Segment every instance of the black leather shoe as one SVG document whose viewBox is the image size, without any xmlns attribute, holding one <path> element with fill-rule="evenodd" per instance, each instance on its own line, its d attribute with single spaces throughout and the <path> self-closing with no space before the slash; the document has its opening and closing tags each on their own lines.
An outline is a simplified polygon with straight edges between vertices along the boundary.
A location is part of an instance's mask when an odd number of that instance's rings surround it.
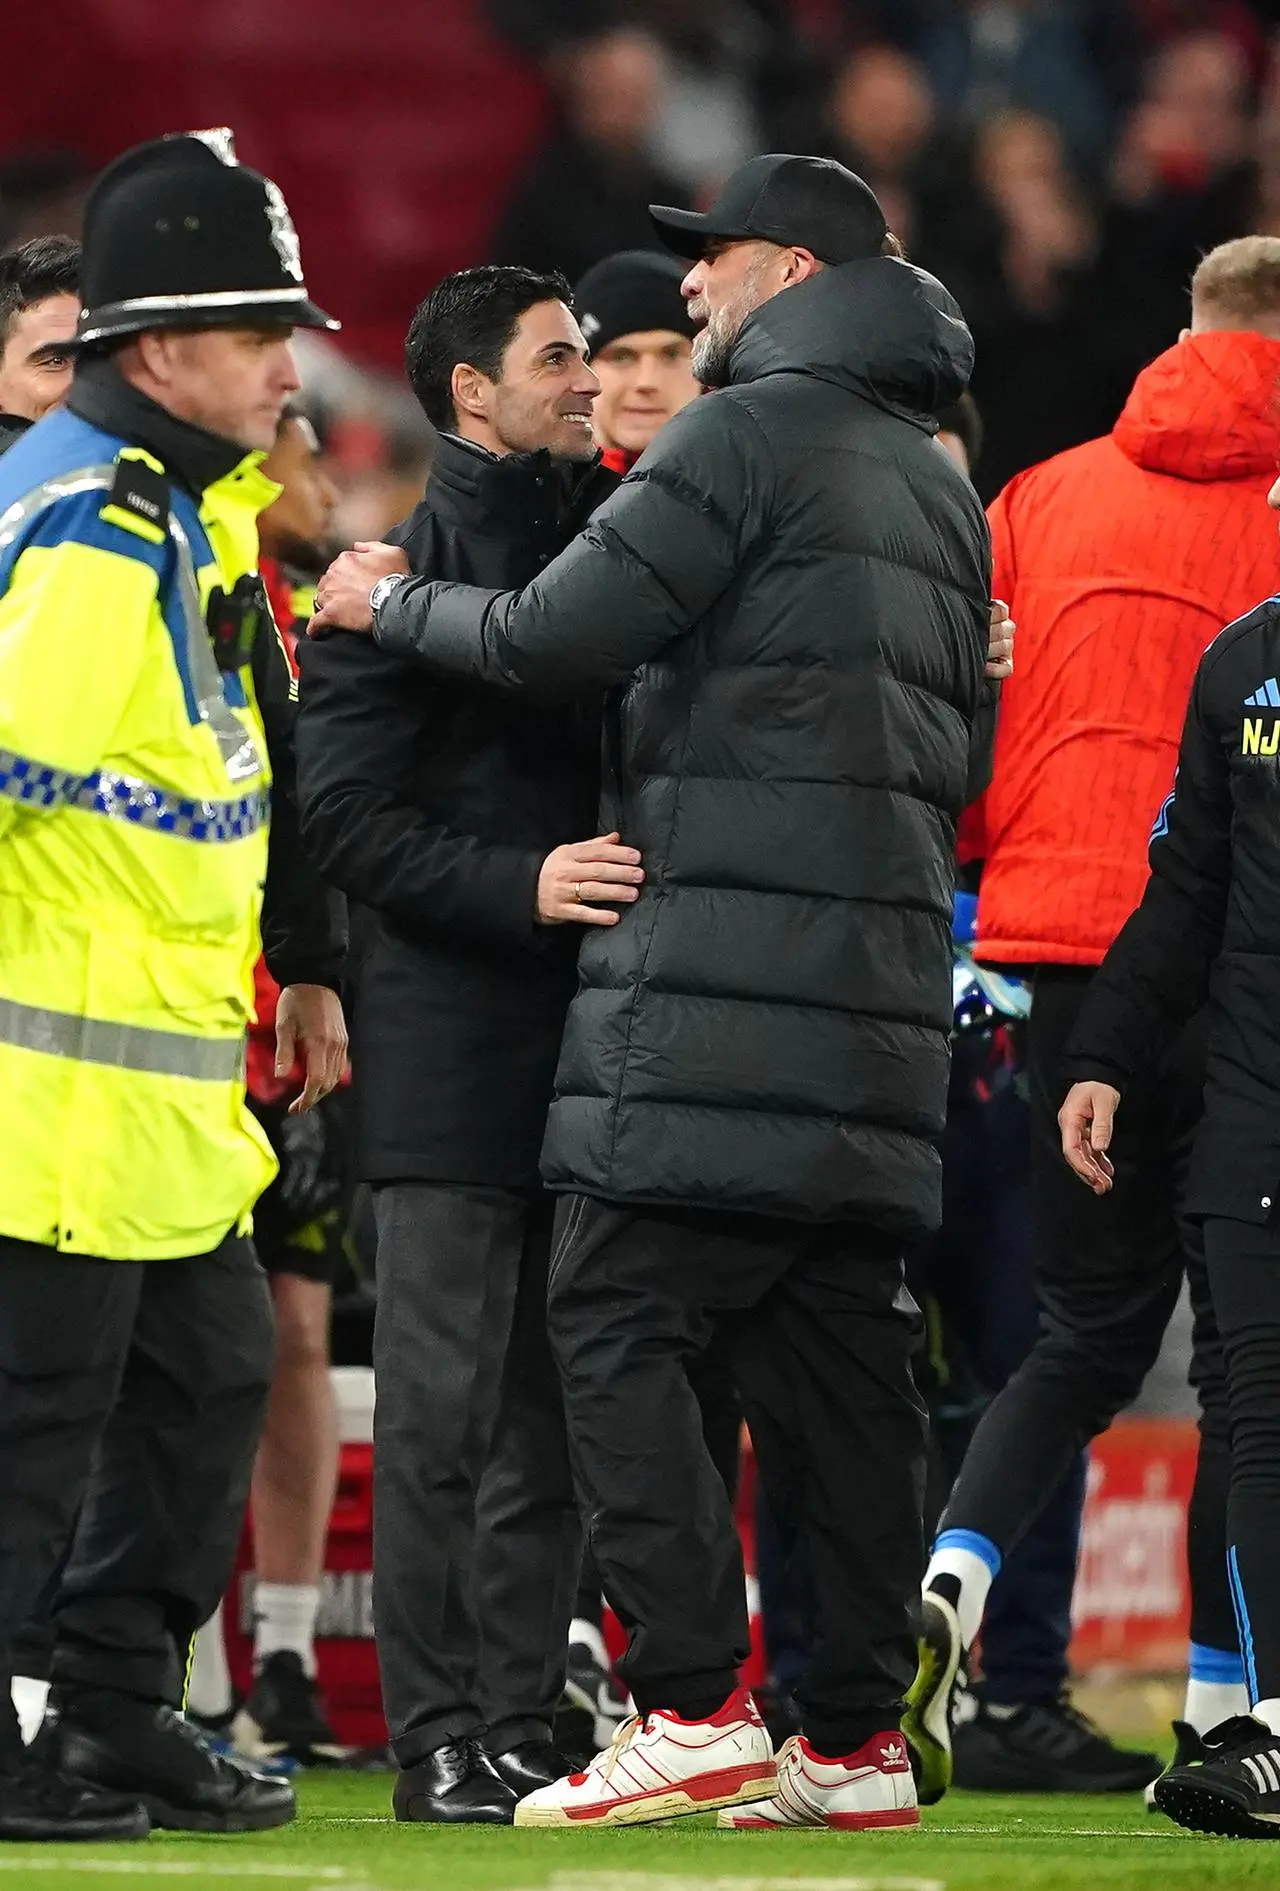
<svg viewBox="0 0 1280 1891">
<path fill-rule="evenodd" d="M 199 1729 L 169 1707 L 104 1690 L 54 1688 L 46 1718 L 31 1751 L 39 1763 L 93 1787 L 123 1793 L 142 1804 L 153 1826 L 169 1829 L 226 1833 L 265 1829 L 289 1823 L 297 1815 L 293 1789 L 286 1780 L 262 1774 L 242 1760 L 212 1753 Z"/>
<path fill-rule="evenodd" d="M 518 1795 L 500 1776 L 474 1740 L 465 1739 L 445 1744 L 399 1774 L 393 1792 L 393 1809 L 397 1821 L 449 1824 L 512 1824 Z"/>
<path fill-rule="evenodd" d="M 500 1753 L 492 1753 L 488 1756 L 495 1771 L 519 1799 L 566 1776 L 583 1770 L 581 1760 L 563 1752 L 549 1741 L 530 1740 L 516 1745 Z"/>
<path fill-rule="evenodd" d="M 104 1792 L 64 1777 L 24 1755 L 17 1759 L 11 1771 L 0 1774 L 0 1840 L 17 1842 L 68 1841 L 102 1842 L 145 1839 L 151 1829 L 148 1815 L 140 1804 L 116 1793 Z"/>
</svg>

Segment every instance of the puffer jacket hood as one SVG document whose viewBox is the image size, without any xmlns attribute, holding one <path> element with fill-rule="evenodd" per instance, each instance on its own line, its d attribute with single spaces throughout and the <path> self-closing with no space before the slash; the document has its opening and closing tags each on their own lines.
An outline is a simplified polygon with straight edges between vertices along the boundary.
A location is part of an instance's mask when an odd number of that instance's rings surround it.
<svg viewBox="0 0 1280 1891">
<path fill-rule="evenodd" d="M 854 392 L 928 432 L 936 431 L 935 413 L 958 397 L 968 383 L 974 361 L 973 341 L 957 303 L 939 281 L 921 270 L 894 258 L 874 258 L 833 267 L 775 296 L 746 320 L 732 351 L 729 376 L 736 385 L 780 373 L 804 373 Z"/>
<path fill-rule="evenodd" d="M 1116 444 L 1129 460 L 1146 470 L 1200 482 L 1247 478 L 1275 471 L 1280 447 L 1280 342 L 1253 332 L 1217 331 L 1189 337 L 1160 354 L 1138 377 L 1112 434 Z"/>
</svg>

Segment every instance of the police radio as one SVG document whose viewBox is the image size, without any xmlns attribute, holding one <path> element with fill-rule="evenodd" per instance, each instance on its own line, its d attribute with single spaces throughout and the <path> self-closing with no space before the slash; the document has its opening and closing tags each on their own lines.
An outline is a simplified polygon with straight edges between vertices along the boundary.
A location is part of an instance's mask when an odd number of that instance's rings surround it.
<svg viewBox="0 0 1280 1891">
<path fill-rule="evenodd" d="M 236 672 L 251 662 L 256 642 L 264 627 L 274 621 L 264 582 L 258 572 L 242 575 L 229 592 L 216 585 L 210 595 L 206 615 L 206 622 L 218 669 L 223 672 Z"/>
</svg>

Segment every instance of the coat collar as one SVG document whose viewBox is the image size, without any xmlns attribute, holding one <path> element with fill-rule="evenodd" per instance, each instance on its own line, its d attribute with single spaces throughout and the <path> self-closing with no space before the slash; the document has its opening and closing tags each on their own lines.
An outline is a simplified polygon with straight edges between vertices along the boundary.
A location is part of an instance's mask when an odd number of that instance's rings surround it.
<svg viewBox="0 0 1280 1891">
<path fill-rule="evenodd" d="M 79 417 L 150 452 L 172 476 L 196 499 L 247 461 L 256 467 L 265 455 L 248 453 L 239 445 L 177 417 L 126 381 L 112 360 L 84 358 L 78 365 L 67 407 Z"/>
</svg>

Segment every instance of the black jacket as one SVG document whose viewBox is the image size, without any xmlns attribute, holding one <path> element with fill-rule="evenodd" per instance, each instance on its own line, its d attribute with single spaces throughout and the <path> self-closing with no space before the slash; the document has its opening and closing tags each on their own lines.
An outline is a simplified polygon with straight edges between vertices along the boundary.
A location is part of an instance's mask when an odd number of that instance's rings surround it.
<svg viewBox="0 0 1280 1891">
<path fill-rule="evenodd" d="M 254 644 L 252 671 L 272 772 L 272 806 L 261 922 L 264 956 L 278 984 L 309 983 L 341 989 L 346 952 L 346 918 L 343 903 L 332 895 L 304 850 L 298 828 L 294 742 L 298 710 L 293 675 L 283 646 L 267 625 Z M 79 362 L 67 406 L 81 417 L 151 451 L 197 502 L 207 487 L 232 471 L 245 457 L 245 448 L 174 416 L 126 381 L 110 360 L 87 356 Z"/>
<path fill-rule="evenodd" d="M 351 1034 L 360 1173 L 371 1182 L 412 1179 L 521 1188 L 537 1186 L 537 1163 L 566 1009 L 574 987 L 579 928 L 538 926 L 534 898 L 541 864 L 553 847 L 593 835 L 599 795 L 600 707 L 501 700 L 466 683 L 432 680 L 363 638 L 342 634 L 303 647 L 300 779 L 305 840 L 320 866 L 351 898 Z M 414 571 L 494 585 L 525 584 L 559 552 L 617 480 L 599 468 L 555 466 L 545 454 L 497 458 L 450 436 L 440 437 L 425 500 L 391 538 L 404 546 Z"/>
<path fill-rule="evenodd" d="M 33 423 L 25 417 L 0 412 L 0 454 L 2 454 L 28 431 Z"/>
<path fill-rule="evenodd" d="M 1280 1200 L 1280 601 L 1273 598 L 1221 633 L 1200 660 L 1182 740 L 1174 789 L 1155 824 L 1150 851 L 1151 874 L 1142 901 L 1114 942 L 1093 982 L 1067 1051 L 1070 1080 L 1101 1079 L 1123 1091 L 1137 1067 L 1207 1000 L 1208 1053 L 1204 1116 L 1193 1153 L 1187 1211 L 1264 1224 Z"/>
<path fill-rule="evenodd" d="M 617 778 L 604 816 L 644 853 L 648 887 L 617 928 L 585 941 L 545 1145 L 544 1174 L 552 1185 L 621 1200 L 720 1206 L 815 1220 L 855 1218 L 913 1237 L 939 1218 L 939 1137 L 947 1092 L 955 822 L 969 792 L 975 728 L 983 705 L 990 543 L 977 497 L 934 442 L 931 415 L 963 387 L 972 357 L 967 329 L 945 289 L 907 264 L 880 259 L 840 267 L 778 295 L 747 321 L 732 354 L 732 387 L 694 403 L 669 424 L 583 535 L 541 579 L 513 597 L 442 586 L 403 585 L 379 616 L 379 639 L 495 685 L 579 691 L 634 678 L 608 720 Z"/>
</svg>

